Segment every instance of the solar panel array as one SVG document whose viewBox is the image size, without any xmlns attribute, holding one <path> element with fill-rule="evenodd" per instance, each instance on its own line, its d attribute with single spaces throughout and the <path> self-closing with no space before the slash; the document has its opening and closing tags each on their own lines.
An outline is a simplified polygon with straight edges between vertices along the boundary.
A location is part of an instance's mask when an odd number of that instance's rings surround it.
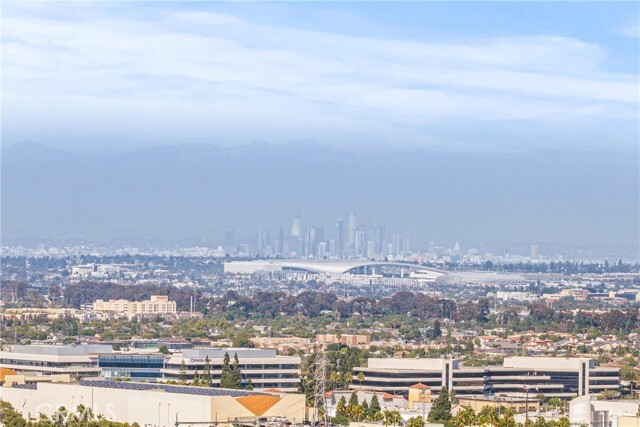
<svg viewBox="0 0 640 427">
<path fill-rule="evenodd" d="M 221 396 L 240 397 L 252 395 L 268 395 L 267 393 L 263 393 L 251 391 L 230 389 L 225 389 L 206 387 L 181 386 L 153 383 L 146 383 L 122 381 L 94 380 L 81 380 L 79 384 L 83 386 L 143 391 L 146 390 L 160 390 L 171 393 L 211 396 Z"/>
<path fill-rule="evenodd" d="M 37 384 L 35 383 L 27 383 L 23 384 L 15 384 L 11 387 L 13 388 L 20 389 L 25 389 L 36 390 L 37 388 Z"/>
</svg>

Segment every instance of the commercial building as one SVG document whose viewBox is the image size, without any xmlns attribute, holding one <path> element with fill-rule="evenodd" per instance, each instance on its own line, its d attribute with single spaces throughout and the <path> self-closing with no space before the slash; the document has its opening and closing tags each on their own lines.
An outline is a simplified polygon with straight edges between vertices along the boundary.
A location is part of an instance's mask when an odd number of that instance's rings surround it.
<svg viewBox="0 0 640 427">
<path fill-rule="evenodd" d="M 526 357 L 510 357 L 505 359 L 502 366 L 462 367 L 456 359 L 369 359 L 367 367 L 354 367 L 354 382 L 349 386 L 354 389 L 362 388 L 404 394 L 409 386 L 419 383 L 429 386 L 436 395 L 444 385 L 458 396 L 493 396 L 526 397 L 539 394 L 549 397 L 569 398 L 609 390 L 617 390 L 620 386 L 620 372 L 619 368 L 603 367 L 596 367 L 593 359 L 581 358 Z M 356 379 L 361 372 L 365 377 L 361 382 Z"/>
<path fill-rule="evenodd" d="M 316 334 L 316 342 L 326 345 L 335 344 L 355 345 L 366 344 L 370 344 L 371 340 L 370 335 L 366 335 L 344 334 L 340 335 L 334 334 Z"/>
<path fill-rule="evenodd" d="M 540 409 L 540 399 L 533 397 L 513 397 L 491 396 L 468 396 L 464 397 L 458 397 L 458 404 L 461 406 L 468 406 L 478 413 L 482 411 L 484 407 L 489 407 L 497 409 L 500 408 L 504 409 L 508 408 L 512 410 L 516 413 L 524 413 L 527 411 L 531 411 L 538 412 Z"/>
<path fill-rule="evenodd" d="M 62 374 L 68 374 L 73 376 L 96 377 L 101 373 L 97 363 L 98 355 L 111 353 L 113 348 L 109 345 L 91 345 L 69 346 L 41 345 L 15 345 L 9 350 L 0 351 L 0 368 L 7 368 L 20 373 L 35 373 L 43 375 Z"/>
<path fill-rule="evenodd" d="M 101 376 L 107 379 L 117 378 L 124 379 L 137 379 L 149 381 L 153 381 L 162 378 L 162 369 L 165 364 L 165 356 L 161 354 L 124 354 L 115 353 L 111 354 L 103 354 L 98 357 L 98 366 L 101 371 Z"/>
<path fill-rule="evenodd" d="M 620 369 L 609 367 L 596 367 L 593 359 L 585 358 L 532 357 L 511 357 L 505 359 L 502 367 L 488 367 L 485 382 L 489 392 L 496 395 L 524 396 L 528 394 L 541 394 L 549 397 L 570 398 L 608 390 L 617 390 L 620 386 Z"/>
<path fill-rule="evenodd" d="M 77 383 L 49 383 L 27 384 L 1 388 L 2 399 L 10 403 L 27 418 L 36 419 L 40 413 L 50 416 L 63 406 L 72 410 L 81 404 L 91 408 L 94 414 L 103 416 L 107 421 L 125 422 L 131 424 L 135 422 L 141 426 L 154 427 L 168 427 L 183 424 L 196 423 L 206 425 L 229 424 L 253 426 L 262 424 L 261 420 L 276 417 L 283 417 L 293 422 L 303 421 L 305 413 L 305 399 L 303 394 L 281 394 L 212 388 L 179 386 L 158 384 L 96 380 L 83 380 Z"/>
<path fill-rule="evenodd" d="M 136 302 L 127 300 L 110 300 L 106 301 L 99 299 L 93 303 L 93 310 L 100 312 L 110 312 L 130 314 L 140 315 L 149 314 L 175 314 L 177 310 L 176 302 L 169 300 L 168 296 L 164 296 L 152 295 L 149 300 Z"/>
<path fill-rule="evenodd" d="M 73 346 L 51 345 L 17 345 L 10 349 L 0 352 L 0 369 L 20 374 L 41 375 L 68 374 L 72 377 L 103 377 L 107 379 L 127 379 L 149 381 L 180 379 L 184 360 L 187 380 L 193 379 L 196 372 L 203 374 L 207 356 L 214 386 L 219 385 L 225 352 L 233 359 L 234 355 L 238 355 L 240 368 L 244 383 L 251 381 L 255 390 L 277 389 L 284 392 L 295 392 L 299 389 L 301 374 L 300 369 L 301 357 L 278 356 L 275 349 L 219 348 L 206 348 L 184 349 L 179 353 L 169 356 L 155 352 L 140 350 L 117 352 L 113 350 L 111 345 L 83 345 Z"/>
<path fill-rule="evenodd" d="M 193 379 L 196 373 L 202 374 L 208 359 L 213 384 L 219 386 L 224 356 L 227 352 L 231 359 L 237 354 L 239 362 L 239 368 L 242 374 L 243 382 L 247 383 L 250 379 L 255 390 L 276 389 L 285 392 L 293 392 L 298 391 L 301 379 L 300 357 L 288 356 L 278 356 L 274 349 L 218 348 L 209 348 L 205 349 L 186 349 L 180 354 L 174 355 L 167 360 L 162 371 L 165 379 L 177 379 L 184 375 L 189 380 Z"/>
<path fill-rule="evenodd" d="M 358 398 L 358 402 L 362 403 L 366 401 L 369 406 L 374 396 L 375 396 L 382 411 L 386 410 L 403 409 L 408 407 L 408 402 L 404 397 L 390 394 L 388 393 L 365 390 L 356 390 L 355 392 Z M 336 415 L 336 409 L 340 400 L 343 399 L 348 403 L 354 390 L 334 390 L 326 393 L 325 397 L 330 417 Z"/>
<path fill-rule="evenodd" d="M 590 427 L 636 427 L 640 425 L 640 417 L 638 417 L 638 410 L 639 404 L 638 400 L 598 400 L 594 395 L 585 395 L 574 399 L 570 402 L 569 409 L 569 419 L 571 425 Z"/>
<path fill-rule="evenodd" d="M 453 378 L 453 371 L 458 368 L 458 361 L 447 359 L 404 359 L 392 358 L 388 359 L 376 358 L 369 358 L 367 367 L 354 367 L 354 379 L 350 387 L 354 389 L 362 388 L 371 390 L 388 392 L 392 394 L 407 394 L 409 387 L 419 383 L 429 387 L 436 395 L 442 386 L 449 386 Z M 360 381 L 358 377 L 361 372 L 364 376 L 364 380 Z"/>
</svg>

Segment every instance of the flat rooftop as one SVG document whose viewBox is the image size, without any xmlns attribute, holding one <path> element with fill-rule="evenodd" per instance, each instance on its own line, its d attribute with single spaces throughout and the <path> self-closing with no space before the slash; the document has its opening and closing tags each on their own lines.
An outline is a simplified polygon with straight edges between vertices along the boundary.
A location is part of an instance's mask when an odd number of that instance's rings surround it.
<svg viewBox="0 0 640 427">
<path fill-rule="evenodd" d="M 242 397 L 256 395 L 271 395 L 268 393 L 254 391 L 206 387 L 184 386 L 170 385 L 155 383 L 145 383 L 118 381 L 98 380 L 88 380 L 80 380 L 79 385 L 83 386 L 92 387 L 141 391 L 156 391 L 170 393 L 186 394 L 206 396 L 221 396 Z"/>
<path fill-rule="evenodd" d="M 182 356 L 186 358 L 203 358 L 207 356 L 211 359 L 222 359 L 227 352 L 231 358 L 236 354 L 237 354 L 239 358 L 269 358 L 276 357 L 277 353 L 275 349 L 263 349 L 241 348 L 233 348 L 235 347 L 225 348 L 202 348 L 186 349 L 182 350 Z"/>
<path fill-rule="evenodd" d="M 113 349 L 111 345 L 95 344 L 89 345 L 14 345 L 10 351 L 11 353 L 65 356 L 73 356 L 93 354 L 103 354 L 112 353 Z"/>
</svg>

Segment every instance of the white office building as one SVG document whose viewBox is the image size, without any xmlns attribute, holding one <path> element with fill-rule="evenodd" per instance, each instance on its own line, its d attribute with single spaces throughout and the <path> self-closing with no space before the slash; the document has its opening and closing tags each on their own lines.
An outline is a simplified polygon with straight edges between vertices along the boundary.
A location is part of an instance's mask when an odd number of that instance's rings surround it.
<svg viewBox="0 0 640 427">
<path fill-rule="evenodd" d="M 112 350 L 112 345 L 90 345 L 68 346 L 44 345 L 15 345 L 8 350 L 0 351 L 0 367 L 10 369 L 20 373 L 32 373 L 44 375 L 61 374 L 68 374 L 72 376 L 95 377 L 101 373 L 97 361 L 100 354 L 110 354 Z"/>
<path fill-rule="evenodd" d="M 203 348 L 201 349 L 185 349 L 182 353 L 170 357 L 162 371 L 165 379 L 179 379 L 183 374 L 187 380 L 192 380 L 196 374 L 202 375 L 208 358 L 213 386 L 219 386 L 225 354 L 228 353 L 232 364 L 234 355 L 238 355 L 239 367 L 245 385 L 250 380 L 255 390 L 275 389 L 285 392 L 295 392 L 299 389 L 301 378 L 301 357 L 279 356 L 274 349 L 218 348 Z M 184 370 L 184 374 L 180 372 Z"/>
<path fill-rule="evenodd" d="M 443 385 L 459 396 L 482 396 L 503 395 L 511 397 L 523 397 L 541 394 L 549 397 L 570 398 L 608 390 L 617 390 L 620 386 L 620 368 L 596 367 L 593 359 L 584 358 L 536 357 L 511 357 L 505 359 L 502 366 L 464 367 L 456 359 L 369 359 L 367 367 L 354 367 L 354 382 L 349 386 L 354 389 L 362 388 L 393 393 L 405 393 L 409 386 L 419 383 L 429 386 L 436 395 Z M 361 372 L 366 379 L 361 383 L 356 379 Z"/>
</svg>

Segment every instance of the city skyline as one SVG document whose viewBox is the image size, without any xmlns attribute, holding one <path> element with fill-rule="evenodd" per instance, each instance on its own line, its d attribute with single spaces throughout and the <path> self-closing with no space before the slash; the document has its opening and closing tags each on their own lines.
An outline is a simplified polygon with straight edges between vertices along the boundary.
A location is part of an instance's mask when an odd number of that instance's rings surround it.
<svg viewBox="0 0 640 427">
<path fill-rule="evenodd" d="M 307 140 L 282 144 L 252 144 L 231 149 L 207 145 L 178 145 L 171 147 L 154 147 L 122 154 L 82 156 L 31 143 L 22 143 L 3 149 L 3 181 L 2 230 L 3 244 L 36 244 L 40 242 L 145 242 L 159 245 L 184 242 L 209 245 L 222 237 L 225 230 L 234 230 L 245 239 L 254 238 L 259 227 L 275 233 L 282 226 L 289 235 L 291 218 L 304 210 L 305 224 L 324 227 L 326 236 L 333 234 L 336 221 L 341 217 L 344 242 L 355 239 L 354 230 L 349 231 L 349 210 L 357 211 L 365 224 L 386 224 L 390 234 L 410 232 L 417 247 L 426 248 L 431 240 L 451 248 L 457 240 L 469 247 L 485 248 L 498 253 L 517 246 L 525 249 L 533 243 L 549 248 L 548 253 L 591 253 L 591 259 L 615 256 L 637 260 L 638 165 L 635 159 L 621 153 L 550 153 L 546 152 L 449 154 L 429 151 L 398 151 L 376 154 L 353 152 Z"/>
</svg>

